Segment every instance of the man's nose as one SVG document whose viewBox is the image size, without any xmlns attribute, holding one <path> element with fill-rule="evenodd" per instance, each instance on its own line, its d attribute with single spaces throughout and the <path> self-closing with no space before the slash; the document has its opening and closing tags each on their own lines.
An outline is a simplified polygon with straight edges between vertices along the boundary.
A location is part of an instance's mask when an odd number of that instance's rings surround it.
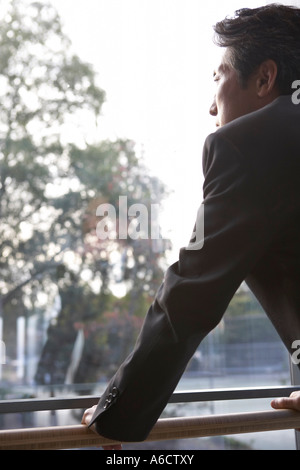
<svg viewBox="0 0 300 470">
<path fill-rule="evenodd" d="M 210 115 L 214 116 L 215 117 L 217 116 L 218 112 L 218 111 L 215 98 L 214 96 L 213 102 L 209 110 Z"/>
</svg>

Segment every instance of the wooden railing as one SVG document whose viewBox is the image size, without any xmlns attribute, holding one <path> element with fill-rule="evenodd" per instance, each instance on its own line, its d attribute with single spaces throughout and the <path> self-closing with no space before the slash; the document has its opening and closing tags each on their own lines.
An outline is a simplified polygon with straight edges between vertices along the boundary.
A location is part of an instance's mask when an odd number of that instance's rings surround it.
<svg viewBox="0 0 300 470">
<path fill-rule="evenodd" d="M 270 410 L 255 412 L 230 414 L 161 419 L 156 422 L 146 441 L 157 441 L 223 435 L 269 431 L 300 428 L 300 412 L 289 410 Z M 83 425 L 63 426 L 7 430 L 0 431 L 0 450 L 35 450 L 83 448 L 108 445 L 119 442 L 110 440 L 96 434 L 90 429 Z"/>
</svg>

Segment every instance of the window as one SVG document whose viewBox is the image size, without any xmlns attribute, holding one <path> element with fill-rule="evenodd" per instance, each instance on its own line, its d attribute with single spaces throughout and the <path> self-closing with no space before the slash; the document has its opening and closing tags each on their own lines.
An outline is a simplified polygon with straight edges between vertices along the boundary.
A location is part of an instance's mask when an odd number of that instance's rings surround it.
<svg viewBox="0 0 300 470">
<path fill-rule="evenodd" d="M 213 23 L 241 6 L 237 1 L 204 5 L 197 1 L 169 0 L 149 2 L 142 0 L 90 0 L 83 2 L 52 0 L 50 4 L 16 0 L 2 1 L 0 28 L 2 65 L 0 77 L 1 107 L 0 111 L 1 223 L 0 233 L 2 274 L 0 282 L 0 400 L 15 400 L 20 398 L 101 394 L 108 379 L 131 350 L 145 314 L 160 283 L 165 267 L 177 257 L 178 249 L 187 242 L 202 195 L 201 153 L 205 136 L 214 130 L 214 123 L 208 112 L 213 94 L 211 75 L 219 52 L 210 41 Z M 278 336 L 244 284 L 236 294 L 220 325 L 200 346 L 179 385 L 178 390 L 290 384 L 289 361 Z M 1 428 L 73 423 L 81 420 L 80 411 L 43 412 L 1 415 Z M 240 402 L 218 402 L 212 403 L 167 405 L 166 414 L 206 413 L 244 409 Z M 201 441 L 201 445 L 236 448 L 261 448 L 270 444 L 266 433 L 264 439 L 256 437 Z M 274 447 L 294 448 L 294 433 L 288 431 L 271 440 Z M 250 7 L 257 3 L 249 0 Z"/>
</svg>

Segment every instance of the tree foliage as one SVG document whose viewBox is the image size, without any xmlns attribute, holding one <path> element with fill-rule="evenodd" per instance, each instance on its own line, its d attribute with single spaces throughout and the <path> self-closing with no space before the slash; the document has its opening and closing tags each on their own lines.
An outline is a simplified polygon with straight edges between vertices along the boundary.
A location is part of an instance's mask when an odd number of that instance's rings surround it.
<svg viewBox="0 0 300 470">
<path fill-rule="evenodd" d="M 82 358 L 97 355 L 88 371 L 89 380 L 95 379 L 101 367 L 107 370 L 132 346 L 140 321 L 134 319 L 142 316 L 151 296 L 161 281 L 162 271 L 160 263 L 166 248 L 162 240 L 158 250 L 151 238 L 126 238 L 110 237 L 101 240 L 95 231 L 100 218 L 95 215 L 98 205 L 109 203 L 118 210 L 119 196 L 126 196 L 129 205 L 143 203 L 151 215 L 151 203 L 159 204 L 166 193 L 166 189 L 160 181 L 149 174 L 136 154 L 134 144 L 130 139 L 87 143 L 88 129 L 92 123 L 96 124 L 106 95 L 98 84 L 98 78 L 92 66 L 79 58 L 73 51 L 69 39 L 64 35 L 60 19 L 55 9 L 50 4 L 12 0 L 2 5 L 3 13 L 0 25 L 0 176 L 0 263 L 1 269 L 0 292 L 0 314 L 11 327 L 11 311 L 27 316 L 39 311 L 41 316 L 58 294 L 62 306 L 52 317 L 36 377 L 39 382 L 64 382 L 78 330 L 83 330 L 86 340 Z M 123 335 L 126 340 L 120 342 L 119 352 L 109 359 L 115 339 Z M 116 297 L 111 288 L 120 285 L 124 288 L 123 298 Z M 80 366 L 77 374 L 78 380 L 85 381 L 84 367 Z M 112 333 L 119 326 L 119 332 Z"/>
</svg>

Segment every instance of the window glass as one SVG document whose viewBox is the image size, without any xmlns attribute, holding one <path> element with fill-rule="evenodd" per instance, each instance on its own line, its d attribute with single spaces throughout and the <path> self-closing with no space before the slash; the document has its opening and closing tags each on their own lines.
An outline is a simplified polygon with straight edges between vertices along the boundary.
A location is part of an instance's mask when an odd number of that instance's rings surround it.
<svg viewBox="0 0 300 470">
<path fill-rule="evenodd" d="M 291 381 L 289 365 L 289 356 L 278 334 L 263 310 L 247 286 L 243 284 L 232 300 L 220 324 L 203 342 L 191 362 L 178 386 L 178 390 L 221 388 L 245 388 L 266 387 L 290 385 Z M 263 449 L 274 450 L 295 448 L 295 435 L 293 430 L 243 434 L 235 436 L 225 436 L 217 438 L 207 438 L 205 444 L 200 440 L 201 444 L 212 448 L 257 449 Z M 271 399 L 251 399 L 249 400 L 233 400 L 177 405 L 168 405 L 173 408 L 173 413 L 192 415 L 197 414 L 224 414 L 263 411 L 271 410 L 270 403 Z"/>
<path fill-rule="evenodd" d="M 25 0 L 3 0 L 0 7 L 1 68 L 0 73 L 0 206 L 1 216 L 0 239 L 0 400 L 100 394 L 121 362 L 132 349 L 146 313 L 168 265 L 177 259 L 178 250 L 188 242 L 202 195 L 203 182 L 201 156 L 205 136 L 215 130 L 213 119 L 208 113 L 214 91 L 211 77 L 220 53 L 211 41 L 213 24 L 241 6 L 237 1 L 201 3 L 196 0 L 183 1 L 111 0 L 76 2 L 65 0 L 38 3 Z M 290 384 L 288 356 L 276 332 L 246 286 L 241 285 L 219 326 L 200 345 L 177 389 L 245 387 Z M 1 415 L 0 428 L 80 423 L 82 410 Z M 265 401 L 168 405 L 165 416 L 228 412 L 265 406 Z M 263 438 L 259 436 L 207 439 L 191 443 L 169 443 L 174 448 L 190 445 L 222 448 L 269 447 L 271 441 L 266 432 Z M 293 431 L 274 435 L 272 446 L 294 448 Z M 248 0 L 248 7 L 257 6 L 255 1 Z"/>
</svg>

